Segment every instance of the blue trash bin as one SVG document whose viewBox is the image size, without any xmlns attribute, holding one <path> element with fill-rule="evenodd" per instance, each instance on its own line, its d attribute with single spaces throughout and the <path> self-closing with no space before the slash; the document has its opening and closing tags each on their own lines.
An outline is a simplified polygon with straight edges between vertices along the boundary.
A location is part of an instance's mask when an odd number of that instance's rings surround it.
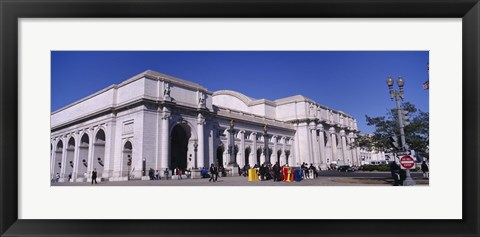
<svg viewBox="0 0 480 237">
<path fill-rule="evenodd" d="M 302 170 L 300 168 L 296 168 L 295 171 L 295 180 L 296 182 L 300 182 L 302 179 Z"/>
</svg>

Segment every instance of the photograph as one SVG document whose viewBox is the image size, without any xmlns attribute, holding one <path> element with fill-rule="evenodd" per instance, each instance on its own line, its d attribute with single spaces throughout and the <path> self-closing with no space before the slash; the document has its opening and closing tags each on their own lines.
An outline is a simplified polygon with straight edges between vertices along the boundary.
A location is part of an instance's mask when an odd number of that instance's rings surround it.
<svg viewBox="0 0 480 237">
<path fill-rule="evenodd" d="M 50 186 L 429 186 L 429 51 L 198 51 L 71 51 L 51 50 Z"/>
<path fill-rule="evenodd" d="M 479 116 L 480 0 L 446 1 L 442 0 L 376 1 L 325 0 L 219 1 L 121 0 L 102 1 L 80 0 L 0 0 L 0 65 L 0 236 L 298 236 L 347 237 L 370 236 L 405 237 L 422 236 L 479 237 Z"/>
</svg>

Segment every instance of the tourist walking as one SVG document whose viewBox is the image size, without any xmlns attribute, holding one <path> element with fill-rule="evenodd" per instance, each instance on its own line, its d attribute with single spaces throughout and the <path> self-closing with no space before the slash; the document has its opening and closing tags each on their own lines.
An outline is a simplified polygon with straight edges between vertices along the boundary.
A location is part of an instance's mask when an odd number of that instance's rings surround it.
<svg viewBox="0 0 480 237">
<path fill-rule="evenodd" d="M 211 174 L 210 180 L 209 178 L 209 182 L 213 181 L 214 183 L 217 180 L 218 176 L 218 171 L 217 167 L 213 164 L 212 163 L 209 170 Z"/>
<path fill-rule="evenodd" d="M 159 170 L 156 170 L 155 173 L 155 179 L 157 180 L 161 179 L 160 178 Z"/>
<path fill-rule="evenodd" d="M 178 180 L 182 179 L 182 169 L 181 169 L 177 167 L 177 174 Z"/>
<path fill-rule="evenodd" d="M 97 179 L 96 181 L 97 176 L 97 172 L 95 167 L 94 170 L 92 172 L 92 180 L 91 184 L 93 184 L 95 182 L 96 185 L 97 183 Z"/>
<path fill-rule="evenodd" d="M 421 169 L 423 173 L 423 177 L 425 178 L 429 178 L 429 168 L 425 161 L 423 161 L 421 167 Z"/>
</svg>

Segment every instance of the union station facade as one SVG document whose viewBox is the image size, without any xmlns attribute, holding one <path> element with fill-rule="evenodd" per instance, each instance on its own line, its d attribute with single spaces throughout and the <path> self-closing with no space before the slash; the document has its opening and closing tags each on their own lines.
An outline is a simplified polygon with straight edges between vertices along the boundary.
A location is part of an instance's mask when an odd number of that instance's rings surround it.
<svg viewBox="0 0 480 237">
<path fill-rule="evenodd" d="M 85 182 L 95 168 L 102 180 L 119 181 L 142 178 L 151 167 L 163 176 L 166 169 L 193 169 L 216 164 L 224 166 L 234 175 L 238 174 L 235 167 L 249 165 L 278 162 L 282 165 L 299 166 L 304 162 L 324 169 L 332 163 L 356 165 L 360 165 L 360 150 L 351 146 L 354 141 L 358 130 L 356 120 L 350 115 L 321 105 L 310 99 L 300 95 L 275 100 L 261 99 L 254 99 L 235 91 L 223 90 L 212 92 L 198 84 L 149 70 L 148 70 L 117 85 L 113 85 L 56 111 L 51 114 L 51 175 L 52 179 L 58 172 L 61 181 L 67 180 L 70 173 L 74 182 Z"/>
</svg>

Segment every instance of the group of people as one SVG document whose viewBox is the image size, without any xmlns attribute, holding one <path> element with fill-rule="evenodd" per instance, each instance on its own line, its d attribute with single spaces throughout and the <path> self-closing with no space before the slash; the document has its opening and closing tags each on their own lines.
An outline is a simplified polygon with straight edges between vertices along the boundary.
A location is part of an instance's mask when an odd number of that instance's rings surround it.
<svg viewBox="0 0 480 237">
<path fill-rule="evenodd" d="M 150 168 L 149 171 L 149 176 L 150 180 L 159 180 L 161 179 L 160 175 L 159 170 L 155 170 L 152 168 Z"/>
<path fill-rule="evenodd" d="M 302 174 L 303 178 L 306 179 L 314 179 L 318 177 L 318 172 L 316 167 L 312 164 L 311 163 L 309 167 L 308 164 L 304 162 L 301 166 Z M 319 170 L 321 170 L 320 168 L 319 166 Z"/>
<path fill-rule="evenodd" d="M 94 170 L 92 171 L 91 180 L 92 178 L 91 183 L 92 184 L 97 184 L 97 171 L 95 167 Z M 58 173 L 56 173 L 55 178 L 56 179 L 54 179 L 56 183 L 58 183 L 60 179 L 60 174 Z M 72 173 L 71 171 L 68 175 L 68 182 L 71 182 L 72 177 Z M 84 175 L 86 179 L 87 177 L 86 172 Z"/>
<path fill-rule="evenodd" d="M 260 166 L 256 163 L 253 168 L 258 170 L 259 177 L 261 181 L 268 180 L 273 180 L 274 182 L 283 181 L 282 167 L 289 167 L 286 165 L 280 166 L 278 162 L 273 165 L 265 162 Z M 316 167 L 311 163 L 309 167 L 307 163 L 302 163 L 301 168 L 300 166 L 302 179 L 313 179 L 318 177 L 318 171 Z M 243 168 L 241 173 L 244 177 L 248 176 L 248 171 L 251 165 L 247 164 Z"/>
<path fill-rule="evenodd" d="M 186 175 L 188 178 L 191 174 L 189 170 L 184 170 L 178 167 L 172 170 L 172 172 L 171 176 L 174 177 L 175 177 L 179 180 L 183 179 L 182 178 L 182 175 Z M 161 178 L 159 170 L 155 170 L 152 168 L 150 168 L 148 174 L 150 180 L 161 180 Z M 168 179 L 169 175 L 169 170 L 167 169 L 165 169 L 164 174 L 165 179 L 169 180 Z"/>
</svg>

